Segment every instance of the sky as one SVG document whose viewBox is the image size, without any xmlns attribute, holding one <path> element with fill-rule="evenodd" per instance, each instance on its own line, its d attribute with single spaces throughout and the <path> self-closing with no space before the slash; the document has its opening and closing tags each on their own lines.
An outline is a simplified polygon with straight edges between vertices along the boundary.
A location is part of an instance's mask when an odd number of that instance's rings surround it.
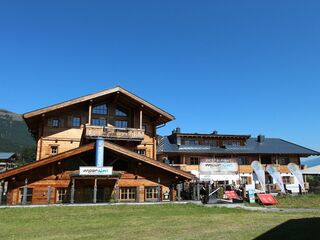
<svg viewBox="0 0 320 240">
<path fill-rule="evenodd" d="M 159 134 L 169 134 L 173 128 L 180 127 L 185 132 L 209 133 L 216 129 L 219 133 L 234 134 L 263 134 L 267 137 L 278 137 L 320 151 L 320 96 L 320 1 L 303 1 L 238 1 L 197 0 L 127 1 L 88 1 L 32 1 L 0 0 L 0 107 L 20 114 L 63 101 L 119 85 L 174 115 L 176 119 L 159 130 Z"/>
</svg>

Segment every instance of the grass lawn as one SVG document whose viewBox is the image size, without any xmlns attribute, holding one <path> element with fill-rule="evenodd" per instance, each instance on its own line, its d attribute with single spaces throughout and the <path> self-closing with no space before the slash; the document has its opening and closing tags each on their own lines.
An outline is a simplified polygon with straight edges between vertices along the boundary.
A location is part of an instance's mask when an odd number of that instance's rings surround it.
<svg viewBox="0 0 320 240">
<path fill-rule="evenodd" d="M 236 209 L 213 208 L 188 204 L 165 204 L 161 205 L 145 205 L 131 206 L 127 205 L 109 206 L 65 207 L 13 208 L 0 209 L 0 239 L 22 239 L 26 240 L 49 239 L 128 239 L 132 240 L 157 239 L 253 239 L 278 226 L 279 230 L 273 231 L 284 235 L 293 230 L 291 239 L 308 239 L 306 235 L 300 234 L 309 234 L 310 238 L 314 236 L 311 230 L 319 228 L 320 213 L 269 213 L 255 212 Z M 302 225 L 312 229 L 303 230 L 302 226 L 297 227 L 297 221 L 302 221 Z M 272 238 L 277 239 L 278 235 Z"/>
<path fill-rule="evenodd" d="M 312 194 L 308 194 L 304 195 L 292 196 L 288 195 L 280 196 L 276 197 L 279 203 L 277 206 L 277 207 L 284 208 L 320 208 L 320 195 Z"/>
</svg>

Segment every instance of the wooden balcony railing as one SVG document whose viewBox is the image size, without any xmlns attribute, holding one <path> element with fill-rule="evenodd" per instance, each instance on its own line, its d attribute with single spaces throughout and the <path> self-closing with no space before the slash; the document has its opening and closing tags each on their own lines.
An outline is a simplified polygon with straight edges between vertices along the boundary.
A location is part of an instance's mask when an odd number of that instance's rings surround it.
<svg viewBox="0 0 320 240">
<path fill-rule="evenodd" d="M 143 129 L 129 128 L 120 128 L 110 127 L 87 125 L 85 127 L 85 134 L 86 138 L 97 138 L 99 137 L 104 138 L 110 140 L 123 140 L 140 141 L 144 139 L 144 133 L 145 133 Z"/>
</svg>

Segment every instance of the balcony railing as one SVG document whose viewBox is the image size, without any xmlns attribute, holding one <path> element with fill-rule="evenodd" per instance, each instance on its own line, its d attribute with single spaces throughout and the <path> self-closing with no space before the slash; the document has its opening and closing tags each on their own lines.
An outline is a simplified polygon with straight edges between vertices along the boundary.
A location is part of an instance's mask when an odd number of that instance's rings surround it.
<svg viewBox="0 0 320 240">
<path fill-rule="evenodd" d="M 87 124 L 85 128 L 85 136 L 88 138 L 104 138 L 110 140 L 123 140 L 140 141 L 144 139 L 144 133 L 145 133 L 143 129 L 129 128 L 119 128 L 111 127 L 97 126 L 89 125 Z"/>
</svg>

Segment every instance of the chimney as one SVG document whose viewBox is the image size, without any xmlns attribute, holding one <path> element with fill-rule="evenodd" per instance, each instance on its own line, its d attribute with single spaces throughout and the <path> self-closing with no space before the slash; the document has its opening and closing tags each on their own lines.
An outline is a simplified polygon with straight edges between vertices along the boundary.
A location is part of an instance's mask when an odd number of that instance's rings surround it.
<svg viewBox="0 0 320 240">
<path fill-rule="evenodd" d="M 180 127 L 177 127 L 175 131 L 177 133 L 181 133 L 181 131 Z"/>
<path fill-rule="evenodd" d="M 257 142 L 262 143 L 265 141 L 265 136 L 260 134 L 260 135 L 257 136 Z"/>
</svg>

